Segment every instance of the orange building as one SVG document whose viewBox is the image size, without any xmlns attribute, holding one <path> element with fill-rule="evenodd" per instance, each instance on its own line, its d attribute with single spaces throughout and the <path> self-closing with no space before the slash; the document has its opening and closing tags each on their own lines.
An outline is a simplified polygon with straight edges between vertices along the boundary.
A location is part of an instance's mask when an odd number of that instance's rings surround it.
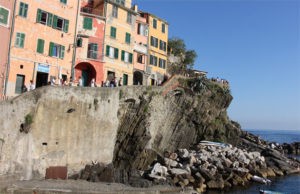
<svg viewBox="0 0 300 194">
<path fill-rule="evenodd" d="M 45 85 L 51 80 L 55 78 L 56 80 L 61 78 L 65 80 L 71 77 L 71 71 L 73 59 L 73 53 L 75 46 L 74 41 L 78 11 L 79 0 L 41 0 L 37 1 L 27 0 L 17 0 L 16 3 L 15 18 L 15 22 L 11 45 L 9 72 L 6 93 L 9 96 L 14 96 L 21 93 L 25 85 L 29 89 L 30 81 L 31 79 L 37 88 Z"/>
<path fill-rule="evenodd" d="M 4 86 L 5 82 L 7 65 L 8 61 L 8 55 L 9 47 L 10 35 L 12 24 L 13 8 L 14 4 L 14 0 L 0 0 L 0 41 L 1 45 L 0 50 L 0 100 L 1 100 L 4 93 Z"/>
<path fill-rule="evenodd" d="M 105 19 L 103 15 L 103 9 L 100 7 L 95 7 L 97 2 L 98 1 L 81 0 L 81 5 L 80 14 L 77 25 L 78 30 L 76 48 L 76 56 L 75 77 L 77 81 L 81 77 L 83 81 L 83 85 L 86 86 L 90 85 L 92 79 L 95 79 L 96 84 L 99 86 L 104 80 L 104 74 L 103 53 L 104 35 L 105 23 Z"/>
</svg>

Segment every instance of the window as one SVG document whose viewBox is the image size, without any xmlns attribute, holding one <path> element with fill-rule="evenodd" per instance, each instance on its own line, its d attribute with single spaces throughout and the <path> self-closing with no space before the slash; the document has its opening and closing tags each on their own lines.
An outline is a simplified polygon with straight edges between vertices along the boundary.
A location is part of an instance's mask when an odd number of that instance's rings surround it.
<svg viewBox="0 0 300 194">
<path fill-rule="evenodd" d="M 159 60 L 159 67 L 165 69 L 166 67 L 166 60 L 160 59 Z"/>
<path fill-rule="evenodd" d="M 132 24 L 132 14 L 128 12 L 127 13 L 127 22 L 128 24 Z"/>
<path fill-rule="evenodd" d="M 162 33 L 165 33 L 165 27 L 166 27 L 164 23 L 162 23 Z"/>
<path fill-rule="evenodd" d="M 98 44 L 94 43 L 89 43 L 88 46 L 88 52 L 87 57 L 93 59 L 97 59 L 98 57 Z"/>
<path fill-rule="evenodd" d="M 37 23 L 40 23 L 45 25 L 52 26 L 53 14 L 46 12 L 40 9 L 38 9 L 37 13 L 37 17 L 36 19 Z"/>
<path fill-rule="evenodd" d="M 115 5 L 113 5 L 112 16 L 116 18 L 118 18 L 118 7 Z"/>
<path fill-rule="evenodd" d="M 4 8 L 0 6 L 0 25 L 2 25 L 6 27 L 8 27 L 9 22 L 9 18 L 10 12 L 9 10 Z"/>
<path fill-rule="evenodd" d="M 156 29 L 157 27 L 157 20 L 155 19 L 153 19 L 153 28 Z"/>
<path fill-rule="evenodd" d="M 65 54 L 65 46 L 60 45 L 52 42 L 50 42 L 49 51 L 49 56 L 51 56 L 63 59 Z"/>
<path fill-rule="evenodd" d="M 22 48 L 24 48 L 25 38 L 25 34 L 23 33 L 17 33 L 19 32 L 16 33 L 15 46 Z"/>
<path fill-rule="evenodd" d="M 116 28 L 112 27 L 111 28 L 111 38 L 114 38 L 115 40 L 116 36 Z"/>
<path fill-rule="evenodd" d="M 157 66 L 157 57 L 152 55 L 150 55 L 150 64 L 154 66 Z"/>
<path fill-rule="evenodd" d="M 129 63 L 127 62 L 132 63 L 133 61 L 133 54 L 131 53 L 125 52 L 127 51 L 122 50 L 121 56 L 121 60 L 125 62 L 125 63 Z"/>
<path fill-rule="evenodd" d="M 158 39 L 152 36 L 151 37 L 151 46 L 153 46 L 157 48 L 158 48 Z"/>
<path fill-rule="evenodd" d="M 84 16 L 84 20 L 83 27 L 85 29 L 92 30 L 93 24 L 93 18 L 85 17 Z"/>
<path fill-rule="evenodd" d="M 45 41 L 41 39 L 38 39 L 37 46 L 37 52 L 41 54 L 45 53 L 44 52 L 44 43 Z"/>
<path fill-rule="evenodd" d="M 27 18 L 28 6 L 28 4 L 21 2 L 20 1 L 19 12 L 19 16 L 26 18 Z"/>
<path fill-rule="evenodd" d="M 111 47 L 107 45 L 106 48 L 106 56 L 111 58 L 114 59 L 118 59 L 119 55 L 119 49 Z"/>
<path fill-rule="evenodd" d="M 128 44 L 130 44 L 131 40 L 131 35 L 128 33 L 126 33 L 125 42 Z"/>
<path fill-rule="evenodd" d="M 144 58 L 143 55 L 139 54 L 137 56 L 137 62 L 143 64 L 144 64 L 143 59 Z"/>
<path fill-rule="evenodd" d="M 66 20 L 55 15 L 54 14 L 53 23 L 52 27 L 55 29 L 57 29 L 63 31 L 67 33 L 68 32 L 69 24 L 69 20 Z"/>
<path fill-rule="evenodd" d="M 115 2 L 121 5 L 125 6 L 125 0 L 114 0 Z"/>
<path fill-rule="evenodd" d="M 61 3 L 67 4 L 67 0 L 60 0 Z"/>
<path fill-rule="evenodd" d="M 138 25 L 138 29 L 136 30 L 138 30 L 138 34 L 144 36 L 148 36 L 146 26 L 142 24 L 139 23 Z"/>
<path fill-rule="evenodd" d="M 83 39 L 82 38 L 78 38 L 77 41 L 77 45 L 76 43 L 77 47 L 82 47 Z"/>
<path fill-rule="evenodd" d="M 165 51 L 166 51 L 166 42 L 165 42 L 161 40 L 160 41 L 160 50 Z"/>
</svg>

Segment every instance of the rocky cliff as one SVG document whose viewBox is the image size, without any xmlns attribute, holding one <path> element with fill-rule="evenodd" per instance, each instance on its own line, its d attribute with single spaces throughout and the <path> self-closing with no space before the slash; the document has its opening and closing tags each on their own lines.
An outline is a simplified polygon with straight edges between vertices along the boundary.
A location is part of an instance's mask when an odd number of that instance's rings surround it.
<svg viewBox="0 0 300 194">
<path fill-rule="evenodd" d="M 30 179 L 36 177 L 44 177 L 46 168 L 50 166 L 68 166 L 69 174 L 75 173 L 94 160 L 106 164 L 113 163 L 117 168 L 132 169 L 146 169 L 158 155 L 162 155 L 165 150 L 172 151 L 181 148 L 186 148 L 202 139 L 229 142 L 236 145 L 240 131 L 238 124 L 229 120 L 225 111 L 233 98 L 227 88 L 204 79 L 194 80 L 188 80 L 179 77 L 175 77 L 161 87 L 144 87 L 96 88 L 60 87 L 44 87 L 24 94 L 9 101 L 0 102 L 0 152 L 1 160 L 0 171 L 1 175 L 14 175 L 21 179 Z"/>
</svg>

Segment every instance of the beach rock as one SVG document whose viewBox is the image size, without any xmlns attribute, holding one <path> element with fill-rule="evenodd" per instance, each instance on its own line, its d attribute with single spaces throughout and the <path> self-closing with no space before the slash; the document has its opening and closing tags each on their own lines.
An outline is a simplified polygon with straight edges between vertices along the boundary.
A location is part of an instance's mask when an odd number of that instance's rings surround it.
<svg viewBox="0 0 300 194">
<path fill-rule="evenodd" d="M 164 158 L 165 164 L 168 166 L 172 167 L 176 167 L 178 164 L 178 162 L 174 160 L 166 158 Z"/>
<path fill-rule="evenodd" d="M 171 174 L 172 174 L 176 176 L 177 175 L 189 174 L 190 173 L 186 170 L 177 168 L 173 168 L 170 170 Z"/>
<path fill-rule="evenodd" d="M 178 156 L 176 153 L 172 153 L 172 155 L 171 153 L 169 158 L 173 160 L 176 160 Z"/>
<path fill-rule="evenodd" d="M 223 189 L 224 187 L 224 181 L 221 179 L 217 179 L 219 180 L 212 180 L 208 182 L 207 183 L 207 187 L 211 189 Z"/>
<path fill-rule="evenodd" d="M 167 171 L 169 170 L 164 166 L 163 167 L 160 163 L 156 163 L 151 171 L 151 174 L 154 175 L 160 175 L 164 176 L 168 175 Z"/>
</svg>

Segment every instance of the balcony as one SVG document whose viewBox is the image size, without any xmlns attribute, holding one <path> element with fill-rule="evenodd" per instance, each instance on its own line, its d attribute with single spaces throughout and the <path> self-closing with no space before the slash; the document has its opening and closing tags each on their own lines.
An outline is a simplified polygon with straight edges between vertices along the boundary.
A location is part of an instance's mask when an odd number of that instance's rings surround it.
<svg viewBox="0 0 300 194">
<path fill-rule="evenodd" d="M 148 50 L 147 46 L 143 44 L 135 44 L 134 46 L 134 50 L 136 50 L 138 52 L 145 54 L 147 54 L 147 50 Z"/>
<path fill-rule="evenodd" d="M 94 15 L 100 16 L 104 16 L 104 13 L 103 9 L 89 7 L 85 6 L 87 7 L 82 7 L 81 9 L 81 13 L 93 14 Z"/>
</svg>

